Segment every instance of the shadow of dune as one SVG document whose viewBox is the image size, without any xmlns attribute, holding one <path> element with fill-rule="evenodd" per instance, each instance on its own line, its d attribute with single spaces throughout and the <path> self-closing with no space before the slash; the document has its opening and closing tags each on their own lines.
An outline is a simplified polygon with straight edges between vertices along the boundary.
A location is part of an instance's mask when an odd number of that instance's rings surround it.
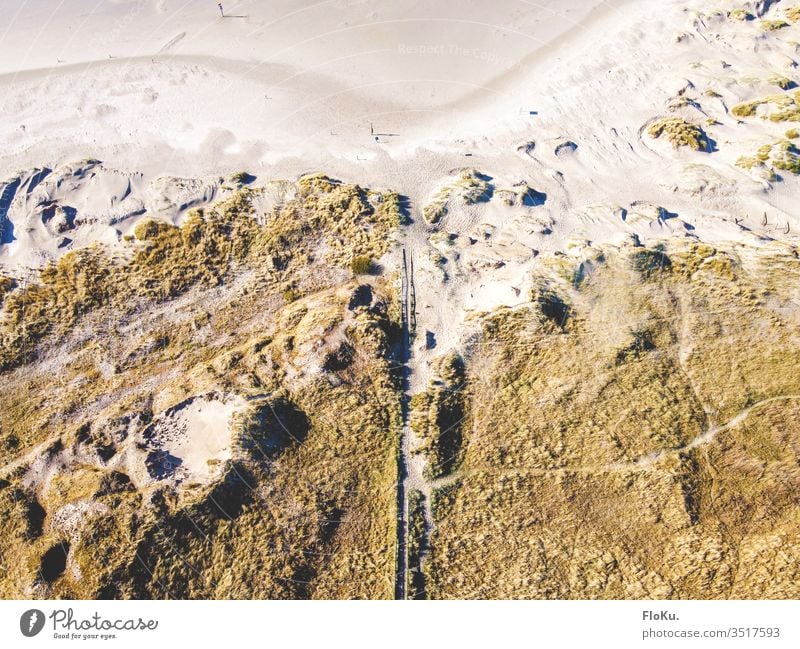
<svg viewBox="0 0 800 649">
<path fill-rule="evenodd" d="M 17 191 L 20 187 L 21 179 L 17 178 L 6 186 L 0 196 L 0 244 L 8 244 L 15 240 L 14 229 L 14 225 L 8 218 L 8 214 L 10 206 L 16 195 Z"/>
</svg>

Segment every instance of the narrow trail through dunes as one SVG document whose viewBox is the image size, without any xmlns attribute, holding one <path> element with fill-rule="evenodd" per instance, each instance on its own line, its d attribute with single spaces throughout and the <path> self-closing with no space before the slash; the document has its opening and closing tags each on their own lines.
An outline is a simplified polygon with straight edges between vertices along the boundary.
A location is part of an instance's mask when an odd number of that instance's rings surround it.
<svg viewBox="0 0 800 649">
<path fill-rule="evenodd" d="M 425 476 L 425 458 L 414 450 L 421 444 L 410 424 L 410 405 L 413 389 L 413 377 L 419 370 L 420 358 L 414 353 L 413 344 L 416 336 L 417 314 L 416 289 L 414 277 L 414 255 L 412 247 L 402 249 L 401 286 L 401 310 L 403 381 L 403 395 L 401 407 L 403 423 L 399 445 L 397 498 L 398 512 L 397 539 L 397 563 L 395 593 L 396 599 L 425 598 L 423 564 L 429 552 L 428 542 L 433 524 L 431 505 L 432 486 Z M 416 524 L 416 518 L 422 514 L 421 531 Z M 416 538 L 410 538 L 410 534 L 417 534 Z M 415 557 L 409 551 L 413 548 Z"/>
<path fill-rule="evenodd" d="M 401 339 L 400 362 L 402 366 L 402 385 L 401 404 L 402 426 L 400 434 L 397 463 L 397 492 L 396 496 L 397 508 L 396 553 L 395 598 L 399 600 L 406 599 L 408 566 L 408 502 L 407 485 L 409 469 L 409 440 L 410 434 L 409 399 L 410 350 L 411 350 L 408 314 L 409 304 L 409 277 L 404 248 L 402 257 L 401 280 Z"/>
</svg>

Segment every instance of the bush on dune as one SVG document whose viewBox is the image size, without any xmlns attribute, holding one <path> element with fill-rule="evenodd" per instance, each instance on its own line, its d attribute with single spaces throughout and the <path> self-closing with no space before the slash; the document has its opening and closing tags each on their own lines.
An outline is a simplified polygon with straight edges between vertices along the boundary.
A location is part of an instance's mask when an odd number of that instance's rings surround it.
<svg viewBox="0 0 800 649">
<path fill-rule="evenodd" d="M 655 139 L 663 137 L 667 139 L 675 149 L 686 146 L 697 151 L 709 151 L 711 147 L 707 137 L 702 128 L 681 118 L 661 118 L 650 124 L 647 130 L 648 135 Z"/>
</svg>

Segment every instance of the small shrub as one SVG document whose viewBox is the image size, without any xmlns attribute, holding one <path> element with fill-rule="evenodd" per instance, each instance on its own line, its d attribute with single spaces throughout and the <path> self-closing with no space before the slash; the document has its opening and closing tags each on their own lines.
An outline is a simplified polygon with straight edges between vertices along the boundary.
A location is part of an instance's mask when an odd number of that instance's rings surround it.
<svg viewBox="0 0 800 649">
<path fill-rule="evenodd" d="M 289 288 L 284 291 L 282 295 L 286 303 L 290 303 L 300 299 L 301 295 L 295 288 Z"/>
<path fill-rule="evenodd" d="M 631 263 L 634 270 L 645 278 L 651 278 L 654 274 L 668 271 L 671 267 L 671 262 L 669 258 L 663 251 L 656 249 L 638 249 L 631 255 Z"/>
<path fill-rule="evenodd" d="M 446 200 L 436 200 L 426 205 L 423 209 L 423 216 L 426 221 L 431 224 L 437 224 L 447 213 L 447 207 Z"/>
<path fill-rule="evenodd" d="M 664 118 L 655 121 L 648 127 L 647 132 L 649 136 L 655 139 L 664 136 L 672 145 L 676 149 L 687 146 L 694 150 L 701 151 L 710 151 L 710 146 L 706 135 L 701 127 L 686 121 L 682 118 Z"/>
<path fill-rule="evenodd" d="M 750 170 L 761 162 L 754 157 L 748 156 L 740 156 L 736 161 L 735 165 L 743 169 Z"/>
<path fill-rule="evenodd" d="M 795 104 L 783 110 L 773 113 L 769 117 L 770 121 L 774 122 L 793 121 L 800 121 L 800 106 Z"/>
<path fill-rule="evenodd" d="M 765 163 L 769 159 L 772 148 L 772 145 L 764 145 L 758 148 L 755 158 Z"/>
<path fill-rule="evenodd" d="M 750 21 L 754 19 L 754 15 L 750 12 L 742 8 L 737 8 L 732 10 L 728 13 L 728 17 L 733 20 L 744 21 Z"/>
<path fill-rule="evenodd" d="M 775 152 L 773 155 L 773 166 L 777 169 L 790 172 L 795 175 L 800 175 L 800 150 L 791 142 L 787 140 L 775 145 Z"/>
<path fill-rule="evenodd" d="M 774 122 L 791 121 L 800 121 L 800 90 L 793 95 L 789 94 L 783 94 L 773 95 L 749 102 L 745 102 L 735 105 L 731 110 L 732 114 L 738 117 L 751 117 L 755 115 L 759 106 L 766 105 L 771 105 L 780 110 L 772 112 L 768 115 L 761 116 Z"/>
<path fill-rule="evenodd" d="M 383 193 L 375 193 L 369 197 L 378 203 L 378 212 L 390 222 L 394 227 L 399 226 L 408 225 L 411 221 L 408 215 L 406 206 L 407 200 L 394 191 L 387 191 Z"/>
<path fill-rule="evenodd" d="M 772 75 L 768 80 L 770 84 L 776 85 L 782 89 L 787 90 L 794 87 L 795 85 L 794 81 L 785 76 L 777 75 Z"/>
<path fill-rule="evenodd" d="M 774 31 L 790 26 L 787 22 L 783 20 L 761 20 L 761 28 L 766 31 Z"/>
<path fill-rule="evenodd" d="M 350 266 L 351 271 L 356 275 L 361 275 L 370 274 L 373 269 L 373 262 L 371 258 L 367 256 L 357 256 L 352 259 Z"/>
<path fill-rule="evenodd" d="M 163 235 L 167 233 L 171 230 L 176 230 L 175 226 L 162 221 L 158 221 L 153 219 L 145 219 L 137 224 L 134 229 L 134 234 L 135 238 L 141 241 L 150 241 L 159 239 Z"/>
<path fill-rule="evenodd" d="M 7 293 L 11 292 L 16 286 L 16 281 L 12 278 L 0 275 L 0 303 L 2 303 Z"/>
<path fill-rule="evenodd" d="M 229 177 L 229 183 L 240 186 L 250 184 L 255 180 L 255 176 L 252 175 L 244 171 L 240 171 L 233 174 Z"/>
<path fill-rule="evenodd" d="M 800 152 L 790 138 L 775 143 L 761 146 L 753 156 L 744 156 L 739 158 L 736 163 L 738 167 L 749 170 L 760 167 L 770 172 L 770 179 L 775 179 L 774 168 L 796 174 L 800 174 L 800 161 L 797 156 Z M 787 136 L 792 133 L 788 130 Z M 794 136 L 798 136 L 796 130 Z"/>
<path fill-rule="evenodd" d="M 749 117 L 755 115 L 756 111 L 761 102 L 750 102 L 737 104 L 731 109 L 731 113 L 735 116 L 740 117 Z"/>
</svg>

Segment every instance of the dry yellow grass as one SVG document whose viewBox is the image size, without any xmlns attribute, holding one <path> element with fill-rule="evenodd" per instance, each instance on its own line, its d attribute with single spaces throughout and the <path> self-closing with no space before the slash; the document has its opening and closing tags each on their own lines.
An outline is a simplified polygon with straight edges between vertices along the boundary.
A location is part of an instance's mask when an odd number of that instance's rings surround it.
<svg viewBox="0 0 800 649">
<path fill-rule="evenodd" d="M 399 312 L 395 286 L 381 277 L 354 278 L 348 266 L 355 256 L 380 257 L 402 214 L 397 201 L 317 175 L 300 180 L 295 196 L 271 214 L 256 214 L 249 189 L 211 210 L 192 215 L 181 228 L 145 221 L 119 259 L 92 248 L 64 258 L 23 289 L 9 284 L 3 307 L 0 400 L 0 597 L 387 598 L 394 596 L 398 432 L 401 427 L 400 384 L 395 373 Z M 800 578 L 800 397 L 797 280 L 800 270 L 797 250 L 774 242 L 757 247 L 708 245 L 689 241 L 661 247 L 586 248 L 595 272 L 583 277 L 572 257 L 543 258 L 527 305 L 483 316 L 481 336 L 462 351 L 439 359 L 431 386 L 411 402 L 411 423 L 420 438 L 434 490 L 432 535 L 425 539 L 422 494 L 409 493 L 409 593 L 434 597 L 593 598 L 798 598 Z M 195 394 L 237 394 L 247 401 L 232 425 L 233 455 L 214 482 L 174 487 L 158 483 L 137 488 L 120 459 L 137 433 L 167 409 Z M 413 571 L 429 541 L 424 580 Z M 701 437 L 721 425 L 712 440 Z"/>
<path fill-rule="evenodd" d="M 749 102 L 745 102 L 732 106 L 731 113 L 735 116 L 742 118 L 755 116 L 760 106 L 767 106 L 770 110 L 762 115 L 762 119 L 768 119 L 773 122 L 796 121 L 800 121 L 800 91 L 796 91 L 792 94 L 788 93 L 777 95 L 773 95 Z"/>
<path fill-rule="evenodd" d="M 2 384 L 0 388 L 0 512 L 0 597 L 385 598 L 393 597 L 396 459 L 399 401 L 391 351 L 397 314 L 393 289 L 378 276 L 360 289 L 347 267 L 352 256 L 381 256 L 400 215 L 392 200 L 318 175 L 299 180 L 296 196 L 271 213 L 255 214 L 249 189 L 207 211 L 194 213 L 180 228 L 157 222 L 141 222 L 125 254 L 113 259 L 97 247 L 72 253 L 41 272 L 41 280 L 7 294 L 2 313 Z M 191 396 L 213 391 L 247 398 L 248 408 L 237 415 L 233 431 L 234 457 L 223 464 L 220 479 L 208 485 L 151 485 L 137 488 L 118 459 L 135 440 L 133 436 L 161 412 Z M 55 470 L 52 480 L 39 480 L 41 463 Z M 282 438 L 284 425 L 295 439 Z"/>
<path fill-rule="evenodd" d="M 745 9 L 739 8 L 731 9 L 728 13 L 728 17 L 732 20 L 746 21 L 747 20 L 752 20 L 756 17 L 751 13 Z"/>
<path fill-rule="evenodd" d="M 728 12 L 728 17 L 734 20 L 743 21 L 747 21 L 752 20 L 755 18 L 752 13 L 742 8 L 735 8 Z"/>
<path fill-rule="evenodd" d="M 528 309 L 499 312 L 486 318 L 483 336 L 466 362 L 468 404 L 460 466 L 438 483 L 431 556 L 426 564 L 428 594 L 437 598 L 797 598 L 800 580 L 800 426 L 800 379 L 792 369 L 800 360 L 800 341 L 797 337 L 796 281 L 800 263 L 791 249 L 719 249 L 699 244 L 659 250 L 606 251 L 604 266 L 578 286 L 549 282 L 550 301 L 535 300 Z M 734 424 L 706 443 L 694 447 L 693 442 L 712 426 L 733 420 Z M 554 316 L 553 296 L 569 307 Z"/>
<path fill-rule="evenodd" d="M 709 151 L 709 142 L 702 128 L 681 118 L 663 118 L 655 121 L 648 126 L 647 132 L 649 136 L 655 139 L 663 137 L 667 139 L 675 149 L 686 146 L 694 150 L 703 151 Z"/>
<path fill-rule="evenodd" d="M 791 130 L 786 133 L 787 139 L 779 140 L 773 143 L 761 146 L 753 156 L 742 156 L 737 160 L 736 165 L 741 168 L 748 170 L 760 168 L 768 172 L 768 178 L 772 180 L 777 178 L 776 171 L 785 171 L 796 175 L 800 174 L 800 151 L 791 140 L 794 134 Z"/>
<path fill-rule="evenodd" d="M 460 171 L 456 179 L 442 187 L 433 198 L 423 209 L 423 217 L 429 224 L 436 224 L 447 214 L 449 201 L 454 197 L 458 197 L 467 205 L 490 200 L 493 194 L 493 187 L 490 182 L 490 178 L 475 169 L 468 168 Z"/>
<path fill-rule="evenodd" d="M 762 20 L 760 24 L 762 29 L 766 31 L 774 31 L 790 26 L 786 21 L 779 19 L 774 20 Z"/>
</svg>

